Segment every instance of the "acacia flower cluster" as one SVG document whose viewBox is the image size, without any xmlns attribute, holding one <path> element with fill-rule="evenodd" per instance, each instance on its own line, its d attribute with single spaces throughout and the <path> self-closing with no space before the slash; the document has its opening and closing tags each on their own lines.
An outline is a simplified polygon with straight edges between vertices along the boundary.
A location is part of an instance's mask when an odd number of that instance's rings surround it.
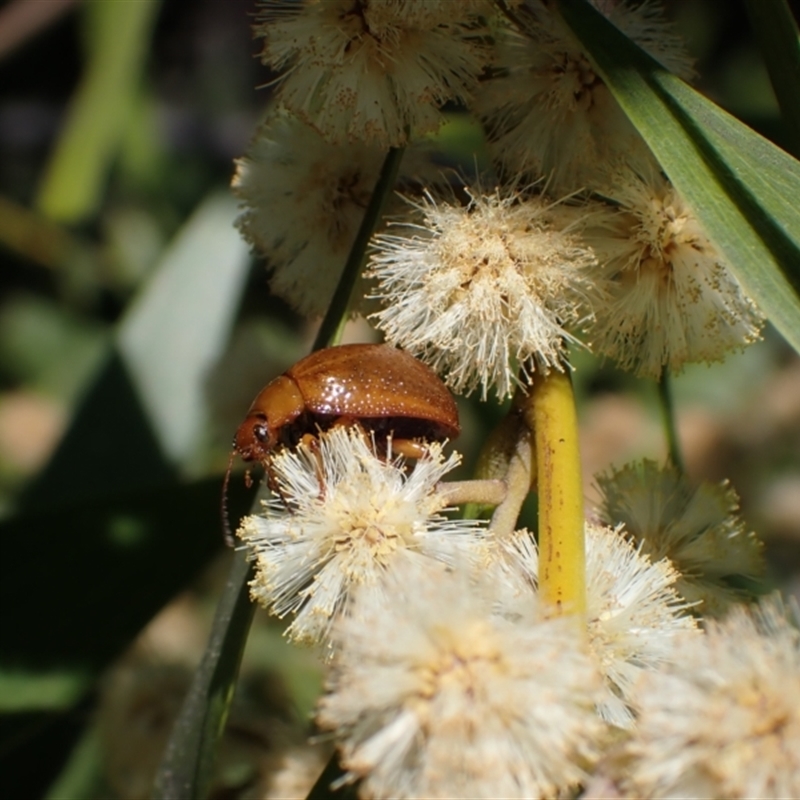
<svg viewBox="0 0 800 800">
<path fill-rule="evenodd" d="M 638 170 L 653 163 L 652 154 L 592 66 L 580 43 L 561 19 L 540 0 L 524 4 L 534 22 L 523 33 L 507 23 L 498 25 L 496 69 L 499 79 L 485 82 L 477 99 L 477 110 L 485 122 L 494 154 L 510 174 L 524 173 L 530 177 L 549 176 L 552 190 L 562 194 L 597 186 L 610 165 L 627 165 Z M 652 2 L 633 3 L 593 0 L 593 4 L 615 25 L 670 70 L 688 79 L 692 74 L 691 62 L 679 37 L 674 34 L 659 5 Z"/>
<path fill-rule="evenodd" d="M 604 191 L 615 204 L 587 217 L 586 241 L 596 253 L 608 299 L 595 307 L 586 333 L 595 352 L 613 358 L 621 368 L 641 376 L 658 378 L 665 369 L 678 373 L 686 363 L 722 361 L 727 354 L 758 339 L 764 319 L 726 265 L 723 258 L 678 193 L 656 170 L 650 169 L 639 175 L 629 170 L 617 174 Z"/>
<path fill-rule="evenodd" d="M 409 349 L 440 372 L 454 391 L 507 396 L 534 372 L 565 367 L 568 345 L 582 335 L 587 346 L 640 376 L 657 377 L 666 369 L 677 372 L 686 362 L 715 361 L 757 339 L 763 320 L 692 213 L 660 171 L 652 155 L 592 67 L 578 40 L 550 5 L 532 0 L 515 9 L 527 20 L 521 29 L 486 0 L 453 3 L 418 0 L 333 0 L 327 2 L 263 0 L 256 34 L 263 39 L 262 59 L 278 73 L 275 107 L 238 169 L 233 185 L 244 206 L 238 225 L 272 270 L 271 289 L 306 317 L 320 316 L 326 309 L 371 196 L 387 147 L 422 142 L 422 134 L 441 125 L 443 104 L 456 102 L 484 124 L 498 172 L 487 193 L 479 181 L 466 188 L 467 204 L 433 189 L 425 168 L 428 189 L 409 197 L 394 229 L 376 236 L 370 269 L 380 285 L 375 295 L 384 306 L 375 320 L 391 341 Z M 595 6 L 629 37 L 679 76 L 692 77 L 691 63 L 656 3 L 595 2 Z M 362 274 L 350 312 L 366 311 Z M 575 209 L 580 191 L 594 196 L 581 213 Z"/>
<path fill-rule="evenodd" d="M 709 623 L 705 635 L 681 643 L 681 657 L 662 670 L 645 674 L 637 688 L 639 716 L 636 732 L 623 746 L 621 764 L 625 766 L 618 780 L 629 797 L 660 798 L 681 796 L 712 800 L 716 798 L 787 798 L 800 796 L 800 630 L 779 602 L 772 600 L 751 611 L 739 605 L 725 621 Z"/>
<path fill-rule="evenodd" d="M 329 305 L 379 174 L 383 158 L 380 148 L 362 143 L 331 145 L 312 128 L 279 107 L 273 111 L 257 131 L 247 154 L 236 162 L 233 190 L 244 206 L 236 224 L 244 237 L 267 262 L 272 274 L 270 286 L 272 292 L 283 299 L 299 313 L 308 317 L 322 316 Z M 357 287 L 358 297 L 364 296 L 363 280 Z"/>
<path fill-rule="evenodd" d="M 758 584 L 764 575 L 763 545 L 753 532 L 748 532 L 738 514 L 738 497 L 727 482 L 716 485 L 705 483 L 696 486 L 673 466 L 660 467 L 651 460 L 629 465 L 596 479 L 603 498 L 598 512 L 606 524 L 623 524 L 627 535 L 654 559 L 668 558 L 681 574 L 675 586 L 680 595 L 693 606 L 695 612 L 705 617 L 719 617 L 729 610 L 732 604 L 749 598 L 744 586 Z"/>
<path fill-rule="evenodd" d="M 667 702 L 674 720 L 690 735 L 692 715 L 703 715 L 701 692 L 721 692 L 719 715 L 729 714 L 726 697 L 742 698 L 741 684 L 720 691 L 711 671 L 705 683 L 693 671 L 705 658 L 710 670 L 724 670 L 730 649 L 748 645 L 741 627 L 777 632 L 777 649 L 754 633 L 761 654 L 746 658 L 748 668 L 759 669 L 757 687 L 796 669 L 798 635 L 777 612 L 766 612 L 761 623 L 742 616 L 702 633 L 676 588 L 682 577 L 669 559 L 652 560 L 621 529 L 587 523 L 587 635 L 572 617 L 551 618 L 538 598 L 538 555 L 534 538 L 525 530 L 499 541 L 482 525 L 442 517 L 448 492 L 439 484 L 458 457 L 445 458 L 437 444 L 412 469 L 376 449 L 360 430 L 336 427 L 321 435 L 316 444 L 277 454 L 269 466 L 279 497 L 266 505 L 265 514 L 246 518 L 238 534 L 251 548 L 257 569 L 252 596 L 277 616 L 294 615 L 286 634 L 295 639 L 326 644 L 329 664 L 326 691 L 319 704 L 316 723 L 336 736 L 346 781 L 361 780 L 361 792 L 368 797 L 553 797 L 605 777 L 628 796 L 663 797 L 658 788 L 674 771 L 658 772 L 659 747 L 669 748 L 674 731 L 659 709 Z M 795 738 L 790 698 L 776 710 L 774 728 L 784 737 L 773 746 L 752 723 L 744 736 L 762 738 L 750 745 L 728 726 L 721 746 L 738 755 L 743 747 L 761 747 L 769 757 L 769 775 L 758 779 L 792 786 L 799 772 L 785 757 Z M 710 762 L 715 740 L 709 725 L 709 744 L 694 746 L 698 765 Z M 690 690 L 672 691 L 676 680 L 691 681 Z M 754 709 L 774 700 L 753 699 Z"/>
<path fill-rule="evenodd" d="M 674 586 L 680 575 L 666 558 L 654 561 L 627 541 L 621 530 L 586 523 L 586 567 L 588 635 L 591 654 L 598 671 L 605 679 L 606 690 L 598 702 L 598 711 L 601 717 L 614 726 L 625 728 L 633 726 L 632 692 L 641 673 L 674 659 L 676 636 L 696 631 L 696 622 L 686 614 L 687 605 L 676 592 Z M 501 545 L 510 569 L 523 577 L 527 590 L 521 594 L 528 599 L 536 591 L 539 569 L 538 551 L 535 541 L 527 531 L 520 531 L 508 542 Z"/>
<path fill-rule="evenodd" d="M 317 129 L 325 139 L 338 144 L 346 141 L 373 142 L 380 146 L 404 144 L 412 131 L 416 136 L 437 128 L 444 121 L 439 109 L 447 101 L 468 102 L 490 57 L 481 12 L 491 12 L 491 6 L 480 0 L 460 0 L 457 7 L 447 0 L 335 0 L 297 3 L 286 0 L 262 0 L 256 34 L 264 39 L 262 61 L 280 74 L 279 101 Z"/>
<path fill-rule="evenodd" d="M 389 340 L 429 363 L 456 393 L 480 388 L 484 400 L 492 387 L 500 398 L 509 395 L 518 383 L 527 384 L 532 369 L 562 368 L 566 345 L 572 338 L 565 326 L 579 321 L 580 309 L 587 305 L 586 293 L 597 291 L 597 281 L 591 281 L 587 271 L 597 263 L 594 255 L 554 211 L 554 202 L 540 196 L 525 197 L 521 192 L 471 193 L 467 207 L 451 202 L 437 202 L 429 193 L 414 207 L 422 219 L 401 223 L 375 238 L 370 274 L 378 281 L 377 296 L 385 300 L 385 309 L 372 315 Z"/>
<path fill-rule="evenodd" d="M 490 577 L 443 571 L 433 580 L 414 568 L 394 573 L 392 590 L 380 597 L 359 593 L 352 614 L 340 619 L 334 631 L 341 655 L 334 663 L 319 710 L 318 724 L 335 731 L 342 744 L 342 761 L 350 779 L 364 777 L 363 790 L 370 797 L 434 798 L 457 797 L 549 797 L 578 785 L 596 759 L 603 728 L 593 708 L 600 695 L 601 681 L 570 620 L 516 619 L 496 609 L 496 590 Z"/>
<path fill-rule="evenodd" d="M 401 458 L 379 457 L 359 429 L 337 427 L 319 438 L 318 444 L 302 445 L 295 451 L 285 451 L 275 456 L 269 468 L 281 496 L 264 503 L 264 514 L 246 517 L 238 534 L 252 548 L 258 569 L 251 596 L 277 616 L 294 615 L 286 635 L 299 641 L 328 642 L 331 624 L 347 609 L 353 590 L 361 585 L 378 597 L 385 593 L 385 576 L 404 562 L 432 564 L 452 562 L 471 540 L 480 535 L 480 521 L 451 520 L 442 515 L 448 500 L 435 490 L 440 480 L 460 461 L 456 454 L 445 457 L 439 444 L 429 444 L 427 455 L 408 473 Z"/>
<path fill-rule="evenodd" d="M 639 376 L 657 378 L 690 362 L 716 361 L 757 338 L 763 320 L 686 204 L 668 180 L 552 4 L 536 0 L 492 4 L 484 0 L 262 0 L 256 34 L 263 40 L 262 61 L 275 71 L 276 104 L 237 172 L 234 188 L 244 205 L 238 226 L 273 267 L 272 289 L 308 317 L 325 313 L 345 263 L 368 262 L 348 311 L 364 313 L 364 300 L 381 304 L 369 317 L 388 340 L 431 366 L 454 392 L 515 397 L 504 493 L 511 496 L 513 459 L 524 494 L 538 480 L 542 553 L 511 507 L 510 522 L 457 519 L 445 481 L 461 458 L 430 442 L 416 463 L 399 457 L 339 409 L 331 409 L 330 429 L 310 429 L 299 445 L 271 451 L 265 464 L 274 497 L 238 529 L 256 567 L 251 596 L 277 617 L 291 617 L 286 634 L 298 642 L 323 645 L 327 681 L 315 722 L 335 740 L 345 783 L 357 781 L 360 797 L 568 797 L 604 784 L 619 796 L 789 797 L 800 781 L 798 634 L 776 604 L 753 614 L 741 610 L 742 586 L 764 573 L 760 544 L 737 517 L 737 497 L 727 485 L 693 487 L 677 469 L 644 462 L 598 478 L 603 497 L 599 520 L 584 522 L 581 504 L 570 522 L 586 588 L 586 611 L 549 601 L 544 513 L 556 450 L 574 431 L 544 439 L 537 391 L 568 373 L 570 347 L 583 345 Z M 366 252 L 349 253 L 379 176 L 392 155 L 442 125 L 445 104 L 482 125 L 495 171 L 441 190 L 447 175 L 410 187 Z M 692 66 L 654 1 L 592 0 L 594 6 L 666 67 L 689 78 Z"/>
</svg>

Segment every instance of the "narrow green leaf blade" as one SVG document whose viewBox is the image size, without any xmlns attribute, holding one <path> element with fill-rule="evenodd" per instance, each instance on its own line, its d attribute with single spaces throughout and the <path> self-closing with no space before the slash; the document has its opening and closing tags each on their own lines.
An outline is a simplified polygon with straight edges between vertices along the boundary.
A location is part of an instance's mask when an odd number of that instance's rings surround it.
<svg viewBox="0 0 800 800">
<path fill-rule="evenodd" d="M 785 338 L 800 352 L 800 209 L 796 200 L 800 195 L 800 163 L 680 81 L 639 49 L 584 0 L 559 0 L 559 6 L 568 24 L 581 41 L 607 85 L 652 150 L 668 176 L 692 208 L 742 284 Z"/>
<path fill-rule="evenodd" d="M 800 34 L 791 9 L 785 0 L 745 0 L 745 5 L 775 92 L 787 130 L 791 150 L 796 156 L 800 155 Z"/>
<path fill-rule="evenodd" d="M 233 325 L 250 264 L 247 246 L 234 226 L 237 209 L 236 202 L 227 191 L 210 195 L 197 208 L 170 245 L 146 289 L 129 310 L 118 331 L 118 346 L 163 451 L 173 463 L 190 473 L 198 439 L 208 420 L 206 381 L 209 373 L 223 353 Z"/>
<path fill-rule="evenodd" d="M 6 667 L 0 659 L 0 714 L 20 712 L 66 710 L 76 705 L 82 696 L 89 690 L 93 676 L 89 671 L 63 668 L 40 672 Z"/>
<path fill-rule="evenodd" d="M 203 800 L 208 794 L 216 746 L 223 732 L 254 609 L 249 597 L 249 583 L 254 573 L 243 548 L 236 552 L 229 576 L 217 609 L 208 644 L 174 728 L 157 775 L 153 797 L 157 800 Z"/>
<path fill-rule="evenodd" d="M 79 222 L 93 215 L 99 206 L 109 169 L 118 148 L 143 70 L 152 27 L 159 5 L 158 0 L 138 0 L 134 2 L 108 2 L 104 0 L 93 0 L 85 5 L 88 32 L 87 52 L 88 62 L 78 90 L 72 100 L 64 128 L 48 166 L 37 200 L 37 207 L 50 217 L 69 223 Z"/>
</svg>

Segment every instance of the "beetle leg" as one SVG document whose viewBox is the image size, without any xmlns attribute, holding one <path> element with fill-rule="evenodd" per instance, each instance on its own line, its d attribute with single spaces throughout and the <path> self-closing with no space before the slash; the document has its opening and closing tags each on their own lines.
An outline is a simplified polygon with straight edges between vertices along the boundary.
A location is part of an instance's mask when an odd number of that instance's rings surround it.
<svg viewBox="0 0 800 800">
<path fill-rule="evenodd" d="M 306 433 L 301 438 L 299 444 L 306 447 L 308 451 L 314 458 L 316 475 L 319 488 L 319 499 L 323 500 L 325 496 L 325 484 L 322 459 L 319 448 L 318 437 L 310 433 Z"/>
<path fill-rule="evenodd" d="M 428 452 L 427 444 L 423 442 L 418 442 L 411 439 L 390 437 L 386 439 L 387 445 L 383 445 L 383 437 L 379 437 L 381 444 L 380 449 L 383 453 L 383 457 L 387 459 L 389 448 L 393 454 L 416 460 L 425 456 Z M 346 426 L 358 429 L 367 443 L 371 445 L 371 438 L 364 427 L 358 419 L 353 417 L 341 416 L 334 421 L 333 426 Z"/>
<path fill-rule="evenodd" d="M 318 452 L 317 441 L 317 437 L 310 433 L 305 433 L 300 439 L 298 444 L 305 447 L 309 450 L 314 453 Z"/>
<path fill-rule="evenodd" d="M 409 439 L 391 439 L 391 446 L 392 452 L 403 456 L 407 458 L 418 459 L 425 457 L 429 451 L 426 443 L 416 441 Z"/>
</svg>

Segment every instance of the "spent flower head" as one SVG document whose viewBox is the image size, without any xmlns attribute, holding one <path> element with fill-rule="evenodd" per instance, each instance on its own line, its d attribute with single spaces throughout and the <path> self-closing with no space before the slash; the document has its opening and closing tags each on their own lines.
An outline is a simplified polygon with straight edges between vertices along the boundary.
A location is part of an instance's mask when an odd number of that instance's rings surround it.
<svg viewBox="0 0 800 800">
<path fill-rule="evenodd" d="M 560 17 L 542 3 L 534 1 L 526 4 L 531 28 L 523 34 L 506 25 L 498 30 L 497 80 L 484 81 L 477 100 L 477 108 L 487 127 L 494 152 L 510 174 L 524 173 L 534 177 L 549 176 L 551 190 L 561 193 L 596 187 L 609 163 L 625 164 L 638 168 L 653 162 L 653 155 L 592 66 L 581 45 Z M 691 77 L 691 64 L 678 37 L 673 32 L 656 2 L 631 3 L 606 0 L 595 0 L 594 5 L 625 34 L 668 68 L 685 77 Z"/>
<path fill-rule="evenodd" d="M 335 428 L 320 436 L 317 442 L 275 455 L 269 469 L 281 496 L 265 503 L 264 514 L 247 517 L 237 533 L 253 550 L 257 572 L 251 588 L 252 598 L 280 617 L 292 612 L 296 615 L 286 632 L 293 639 L 315 642 L 326 640 L 333 620 L 347 608 L 352 590 L 362 585 L 379 597 L 387 574 L 405 562 L 431 563 L 452 561 L 460 550 L 468 551 L 469 540 L 480 535 L 480 521 L 449 520 L 441 514 L 447 502 L 436 491 L 436 485 L 461 459 L 456 453 L 445 458 L 440 443 L 429 443 L 427 455 L 417 461 L 409 474 L 402 459 L 381 458 L 359 429 Z"/>
<path fill-rule="evenodd" d="M 599 513 L 604 522 L 611 525 L 624 524 L 626 534 L 655 560 L 669 558 L 680 574 L 675 587 L 679 594 L 693 605 L 693 611 L 704 616 L 722 616 L 731 605 L 748 597 L 740 585 L 759 581 L 764 575 L 763 545 L 755 534 L 747 531 L 737 512 L 739 507 L 737 495 L 727 482 L 694 484 L 674 466 L 661 467 L 654 462 L 645 460 L 596 478 L 602 497 Z"/>
<path fill-rule="evenodd" d="M 494 577 L 442 570 L 434 580 L 419 570 L 405 568 L 392 574 L 391 589 L 379 597 L 359 592 L 351 614 L 339 619 L 334 631 L 338 651 L 317 718 L 319 726 L 336 732 L 342 763 L 350 779 L 363 778 L 362 789 L 366 796 L 405 798 L 528 798 L 551 797 L 580 783 L 594 758 L 603 726 L 593 710 L 601 684 L 573 621 L 510 617 L 496 612 Z"/>
<path fill-rule="evenodd" d="M 398 344 L 430 365 L 455 392 L 469 392 L 480 386 L 483 399 L 493 386 L 500 398 L 511 394 L 521 372 L 525 383 L 533 369 L 563 368 L 566 342 L 572 339 L 565 326 L 579 322 L 579 308 L 596 285 L 589 279 L 589 268 L 596 264 L 592 251 L 566 226 L 559 224 L 564 216 L 553 212 L 555 204 L 541 197 L 524 199 L 516 189 L 483 194 L 478 187 L 467 206 L 436 200 L 429 193 L 415 206 L 422 218 L 417 222 L 400 222 L 395 229 L 403 232 L 378 234 L 374 239 L 374 253 L 370 262 L 370 274 L 378 280 L 377 295 L 386 307 L 372 316 L 389 341 Z"/>
<path fill-rule="evenodd" d="M 270 289 L 304 316 L 321 316 L 327 310 L 379 175 L 385 154 L 378 146 L 348 144 L 332 145 L 326 142 L 310 127 L 282 109 L 276 109 L 259 129 L 246 155 L 238 160 L 233 185 L 234 192 L 242 202 L 242 210 L 236 223 L 244 237 L 267 262 L 271 272 Z M 364 293 L 362 279 L 356 291 L 360 298 Z"/>
<path fill-rule="evenodd" d="M 647 798 L 689 797 L 696 798 L 788 798 L 800 796 L 800 630 L 788 619 L 781 604 L 772 599 L 757 608 L 736 607 L 724 621 L 709 621 L 705 635 L 680 642 L 680 657 L 658 671 L 645 673 L 637 690 L 639 716 L 635 733 L 624 748 L 624 781 L 633 796 Z"/>
<path fill-rule="evenodd" d="M 482 0 L 461 0 L 457 3 L 425 0 L 335 0 L 295 2 L 288 0 L 260 0 L 260 22 L 255 28 L 256 35 L 264 39 L 261 60 L 280 74 L 279 101 L 313 125 L 329 142 L 371 141 L 382 147 L 404 144 L 410 132 L 419 133 L 436 129 L 444 120 L 438 108 L 447 101 L 467 101 L 490 57 L 479 11 L 490 9 Z"/>
<path fill-rule="evenodd" d="M 585 239 L 596 252 L 609 297 L 595 308 L 587 332 L 593 350 L 616 360 L 620 367 L 641 376 L 658 377 L 665 368 L 678 372 L 686 362 L 711 362 L 723 360 L 727 353 L 757 340 L 764 320 L 700 225 L 699 221 L 670 183 L 652 169 L 643 177 L 628 170 L 604 190 L 619 205 L 617 210 L 591 216 Z"/>
<path fill-rule="evenodd" d="M 598 669 L 606 680 L 606 690 L 598 704 L 599 713 L 604 720 L 619 727 L 629 727 L 634 723 L 631 702 L 633 689 L 640 674 L 676 657 L 674 646 L 678 634 L 697 630 L 695 619 L 685 614 L 686 604 L 672 587 L 679 575 L 666 559 L 654 562 L 623 537 L 620 530 L 586 523 L 586 568 L 588 633 L 591 652 Z M 526 531 L 521 531 L 502 546 L 531 587 L 536 586 L 539 566 L 537 544 Z"/>
</svg>

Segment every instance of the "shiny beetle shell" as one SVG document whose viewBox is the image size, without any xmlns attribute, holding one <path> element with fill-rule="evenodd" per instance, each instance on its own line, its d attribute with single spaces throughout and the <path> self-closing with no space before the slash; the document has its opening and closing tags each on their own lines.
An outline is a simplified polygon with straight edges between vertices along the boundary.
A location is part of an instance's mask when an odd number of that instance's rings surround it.
<svg viewBox="0 0 800 800">
<path fill-rule="evenodd" d="M 255 399 L 234 440 L 234 448 L 245 461 L 266 461 L 272 450 L 279 445 L 293 446 L 306 434 L 314 434 L 336 423 L 356 422 L 366 429 L 378 433 L 392 433 L 395 439 L 415 439 L 438 440 L 457 437 L 460 431 L 457 407 L 450 392 L 430 368 L 407 353 L 385 344 L 351 344 L 323 349 L 304 358 L 266 386 Z"/>
</svg>

